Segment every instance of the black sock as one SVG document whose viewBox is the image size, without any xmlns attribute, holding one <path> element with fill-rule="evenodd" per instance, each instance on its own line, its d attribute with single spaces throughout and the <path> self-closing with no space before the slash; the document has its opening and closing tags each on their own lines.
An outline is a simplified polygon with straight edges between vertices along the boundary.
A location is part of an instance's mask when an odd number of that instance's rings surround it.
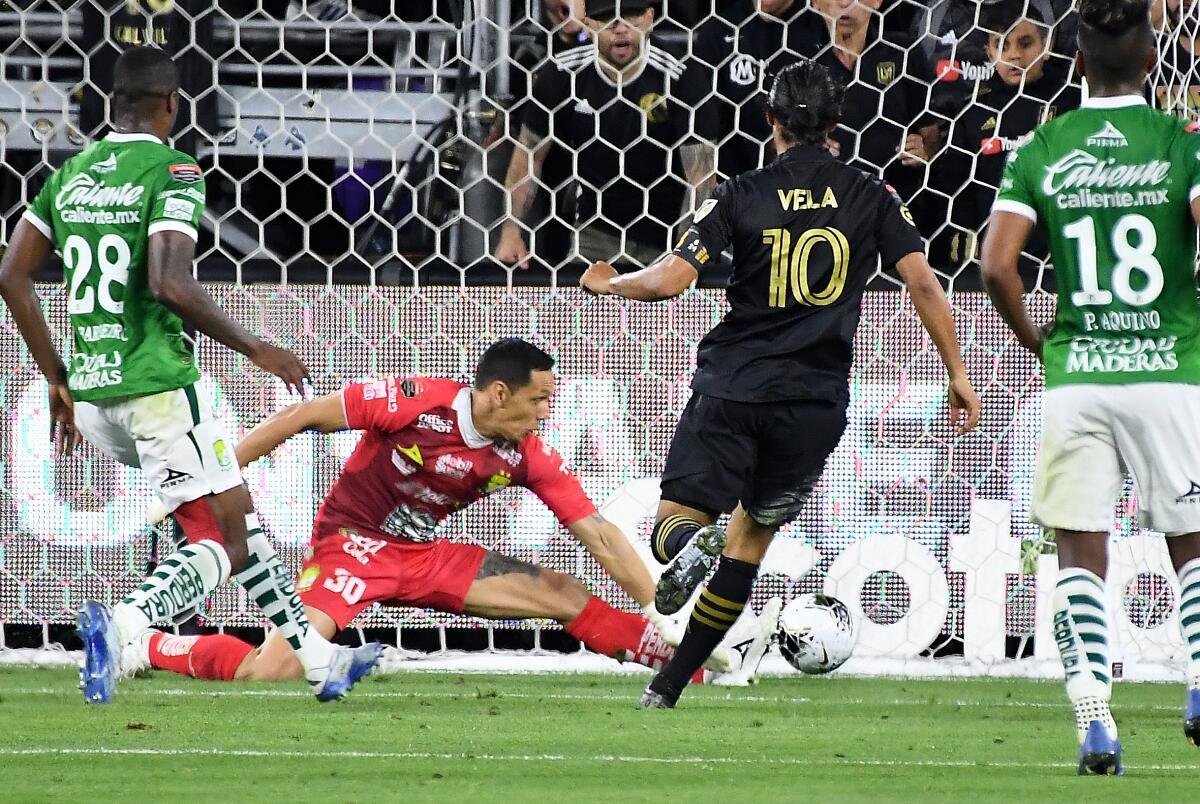
<svg viewBox="0 0 1200 804">
<path fill-rule="evenodd" d="M 685 635 L 669 663 L 651 682 L 650 689 L 675 701 L 695 672 L 711 654 L 741 613 L 750 597 L 759 566 L 722 555 L 716 571 L 702 592 L 691 614 Z"/>
<path fill-rule="evenodd" d="M 656 524 L 651 536 L 651 550 L 656 560 L 663 564 L 669 563 L 685 546 L 698 529 L 702 527 L 701 523 L 681 515 L 673 515 L 665 518 Z"/>
</svg>

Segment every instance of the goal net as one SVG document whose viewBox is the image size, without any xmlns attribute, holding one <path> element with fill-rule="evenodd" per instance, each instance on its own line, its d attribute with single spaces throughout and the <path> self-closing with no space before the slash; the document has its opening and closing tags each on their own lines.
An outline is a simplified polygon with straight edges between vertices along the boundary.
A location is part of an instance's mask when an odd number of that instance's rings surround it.
<svg viewBox="0 0 1200 804">
<path fill-rule="evenodd" d="M 406 373 L 468 379 L 480 350 L 496 337 L 519 334 L 544 346 L 558 359 L 559 388 L 545 436 L 578 472 L 586 490 L 652 565 L 647 545 L 664 457 L 688 391 L 697 343 L 725 311 L 721 267 L 678 300 L 655 306 L 590 299 L 574 288 L 585 248 L 573 234 L 606 223 L 619 232 L 660 214 L 648 196 L 635 222 L 607 220 L 604 193 L 562 143 L 557 175 L 544 168 L 533 205 L 519 222 L 533 262 L 526 271 L 493 258 L 514 209 L 506 184 L 537 78 L 567 58 L 598 58 L 577 18 L 584 3 L 488 0 L 413 3 L 89 2 L 16 2 L 0 12 L 0 195 L 8 232 L 51 170 L 105 131 L 104 97 L 113 56 L 127 44 L 152 41 L 178 54 L 186 99 L 176 145 L 198 155 L 210 199 L 198 251 L 197 274 L 231 315 L 307 360 L 320 393 L 366 377 Z M 1070 109 L 1074 20 L 1064 0 L 979 4 L 863 2 L 868 36 L 854 73 L 856 129 L 839 128 L 830 147 L 895 184 L 911 201 L 935 268 L 950 291 L 967 365 L 986 406 L 978 431 L 955 437 L 947 420 L 941 364 L 896 278 L 881 270 L 863 301 L 847 430 L 813 497 L 769 552 L 752 603 L 821 590 L 845 600 L 862 620 L 854 672 L 1054 674 L 1058 657 L 1045 617 L 1057 559 L 1027 512 L 1040 423 L 1041 370 L 1009 336 L 978 284 L 978 201 L 997 180 L 985 163 L 1045 118 Z M 32 627 L 54 642 L 83 599 L 116 600 L 141 578 L 155 528 L 146 519 L 154 497 L 139 474 L 86 447 L 72 459 L 52 460 L 45 385 L 6 312 L 0 322 L 0 642 Z M 753 140 L 764 77 L 800 54 L 831 58 L 822 2 L 762 3 L 793 39 L 763 46 L 754 4 L 680 2 L 658 3 L 650 40 L 687 68 L 704 63 L 704 102 L 687 117 L 686 143 L 715 144 L 718 169 L 737 162 L 737 140 Z M 1175 581 L 1161 536 L 1139 528 L 1128 488 L 1114 512 L 1109 594 L 1125 676 L 1168 679 L 1181 667 Z M 301 434 L 246 472 L 263 521 L 288 562 L 297 568 L 317 509 L 358 436 Z M 615 606 L 632 604 L 532 495 L 506 489 L 450 518 L 440 532 L 575 575 Z M 1200 104 L 1200 79 L 1190 55 L 1199 20 L 1193 0 L 1155 0 L 1161 54 L 1146 92 L 1162 109 L 1192 117 Z M 240 433 L 293 400 L 245 360 L 202 338 L 196 352 L 205 387 Z M 977 112 L 999 80 L 994 63 L 1006 47 L 994 20 L 1045 31 L 1044 81 L 1062 81 L 1055 93 L 1036 86 L 1030 67 L 989 121 Z M 553 627 L 550 623 L 486 622 L 421 610 L 374 607 L 359 617 L 360 628 L 500 630 Z M 222 628 L 264 625 L 241 589 L 227 585 L 204 605 L 202 623 Z M 1054 306 L 1052 266 L 1032 251 L 1022 268 L 1038 320 L 1050 320 Z M 57 266 L 38 285 L 59 346 L 66 349 L 66 304 Z M 691 176 L 676 155 L 664 166 L 686 206 Z M 636 245 L 617 237 L 618 261 L 637 265 Z M 710 113 L 723 121 L 713 135 L 701 120 Z M 652 99 L 639 140 L 651 139 Z M 914 158 L 901 157 L 915 132 Z"/>
</svg>

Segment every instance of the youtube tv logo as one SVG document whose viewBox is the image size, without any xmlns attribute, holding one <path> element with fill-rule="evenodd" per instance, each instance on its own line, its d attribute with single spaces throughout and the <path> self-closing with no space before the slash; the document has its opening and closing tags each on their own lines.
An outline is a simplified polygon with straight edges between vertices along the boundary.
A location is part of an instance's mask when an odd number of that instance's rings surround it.
<svg viewBox="0 0 1200 804">
<path fill-rule="evenodd" d="M 966 80 L 975 81 L 989 79 L 994 72 L 994 66 L 990 64 L 980 64 L 952 59 L 942 59 L 937 62 L 936 69 L 936 78 L 940 81 L 951 81 Z"/>
</svg>

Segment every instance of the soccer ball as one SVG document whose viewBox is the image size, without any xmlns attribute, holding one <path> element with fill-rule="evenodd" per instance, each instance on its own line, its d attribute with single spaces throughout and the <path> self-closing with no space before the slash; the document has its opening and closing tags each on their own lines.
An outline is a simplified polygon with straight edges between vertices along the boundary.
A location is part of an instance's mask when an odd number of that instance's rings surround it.
<svg viewBox="0 0 1200 804">
<path fill-rule="evenodd" d="M 836 598 L 820 594 L 806 594 L 794 598 L 781 612 L 777 638 L 782 655 L 796 669 L 807 674 L 821 674 L 830 672 L 843 664 L 850 656 L 857 641 L 858 631 L 846 605 Z"/>
</svg>

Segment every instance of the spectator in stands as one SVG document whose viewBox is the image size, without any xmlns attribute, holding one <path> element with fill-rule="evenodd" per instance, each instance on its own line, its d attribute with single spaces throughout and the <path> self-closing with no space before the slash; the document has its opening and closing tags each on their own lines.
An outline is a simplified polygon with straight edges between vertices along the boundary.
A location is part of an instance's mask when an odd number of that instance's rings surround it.
<svg viewBox="0 0 1200 804">
<path fill-rule="evenodd" d="M 808 0 L 738 0 L 718 15 L 710 16 L 698 30 L 693 43 L 693 56 L 707 76 L 706 85 L 714 90 L 700 114 L 715 117 L 721 137 L 717 162 L 718 174 L 723 178 L 735 176 L 773 160 L 771 129 L 766 120 L 762 89 L 781 68 L 803 57 L 813 57 L 826 40 L 824 21 L 808 7 Z"/>
<path fill-rule="evenodd" d="M 656 12 L 649 0 L 588 0 L 586 21 L 596 43 L 564 51 L 539 70 L 505 180 L 511 216 L 503 225 L 495 257 L 502 262 L 527 268 L 529 257 L 523 219 L 538 185 L 545 157 L 553 147 L 570 152 L 578 188 L 576 253 L 585 261 L 630 262 L 645 267 L 670 248 L 672 228 L 711 189 L 714 175 L 713 146 L 695 136 L 692 115 L 706 93 L 695 72 L 648 40 Z"/>
<path fill-rule="evenodd" d="M 1200 113 L 1200 74 L 1198 74 L 1196 50 L 1200 34 L 1197 0 L 1154 0 L 1150 6 L 1151 22 L 1158 39 L 1159 64 L 1150 74 L 1153 91 L 1152 103 L 1169 113 L 1196 118 Z"/>
<path fill-rule="evenodd" d="M 522 27 L 531 35 L 514 50 L 511 60 L 523 69 L 511 71 L 512 102 L 507 115 L 498 115 L 495 137 L 506 136 L 514 143 L 519 137 L 520 123 L 531 100 L 531 86 L 537 70 L 552 56 L 588 43 L 591 37 L 584 21 L 584 0 L 542 0 L 540 19 Z M 539 193 L 531 200 L 526 214 L 528 220 L 539 222 L 531 226 L 530 252 L 546 267 L 555 267 L 561 264 L 573 248 L 572 228 L 567 223 L 574 219 L 575 198 L 571 155 L 563 149 L 550 149 L 542 165 L 540 179 L 547 192 Z M 502 172 L 509 164 L 511 152 L 506 147 L 494 151 L 494 158 L 503 160 Z"/>
<path fill-rule="evenodd" d="M 915 196 L 925 180 L 925 160 L 938 149 L 938 127 L 928 112 L 928 97 L 934 73 L 913 39 L 902 34 L 883 34 L 878 13 L 883 0 L 810 0 L 826 21 L 826 46 L 815 59 L 847 87 L 841 122 L 832 134 L 835 154 L 872 174 L 884 176 L 909 204 L 918 226 L 926 236 L 933 223 Z"/>
<path fill-rule="evenodd" d="M 543 7 L 548 26 L 552 33 L 550 40 L 551 53 L 555 53 L 588 43 L 590 38 L 588 30 L 584 23 L 585 9 L 583 0 L 544 0 Z"/>
<path fill-rule="evenodd" d="M 978 86 L 974 102 L 952 123 L 950 146 L 937 161 L 935 171 L 937 183 L 954 193 L 952 220 L 956 231 L 950 252 L 953 264 L 976 260 L 977 234 L 987 221 L 1008 158 L 1037 126 L 1080 105 L 1080 86 L 1071 82 L 1070 67 L 1050 57 L 1051 36 L 1048 22 L 1033 5 L 1022 14 L 1019 4 L 1008 9 L 1009 16 L 992 19 L 998 32 L 989 32 L 985 50 L 994 75 Z M 1040 260 L 1046 256 L 1045 242 L 1035 237 L 1026 250 Z"/>
<path fill-rule="evenodd" d="M 935 68 L 936 85 L 932 97 L 932 108 L 947 122 L 971 101 L 976 84 L 991 78 L 995 65 L 987 55 L 988 32 L 997 28 L 988 18 L 992 14 L 1009 16 L 1025 12 L 1026 5 L 1055 28 L 1054 46 L 1065 61 L 1074 58 L 1077 18 L 1073 8 L 1073 0 L 929 0 L 927 13 L 917 15 L 913 36 L 919 40 L 926 58 Z"/>
</svg>

